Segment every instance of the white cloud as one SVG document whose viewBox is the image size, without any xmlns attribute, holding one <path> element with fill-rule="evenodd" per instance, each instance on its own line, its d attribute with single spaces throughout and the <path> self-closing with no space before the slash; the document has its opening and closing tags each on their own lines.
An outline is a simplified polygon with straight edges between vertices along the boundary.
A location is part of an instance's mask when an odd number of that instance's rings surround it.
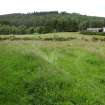
<svg viewBox="0 0 105 105">
<path fill-rule="evenodd" d="M 18 12 L 24 13 L 36 11 L 49 11 L 56 10 L 60 11 L 75 12 L 79 13 L 84 14 L 90 15 L 103 16 L 105 17 L 105 12 L 104 14 L 105 6 L 105 1 L 103 0 L 0 0 L 0 14 L 16 13 L 20 13 Z"/>
</svg>

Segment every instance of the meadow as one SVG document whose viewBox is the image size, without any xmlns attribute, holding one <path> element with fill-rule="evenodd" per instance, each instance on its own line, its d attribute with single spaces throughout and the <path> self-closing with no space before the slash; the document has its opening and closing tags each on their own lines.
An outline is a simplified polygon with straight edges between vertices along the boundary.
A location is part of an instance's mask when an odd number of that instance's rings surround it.
<svg viewBox="0 0 105 105">
<path fill-rule="evenodd" d="M 18 35 L 12 36 L 14 35 L 1 35 L 0 38 L 0 105 L 105 105 L 105 36 L 98 36 L 94 35 L 90 36 L 82 35 L 78 33 L 51 33 L 53 34 L 29 35 Z"/>
</svg>

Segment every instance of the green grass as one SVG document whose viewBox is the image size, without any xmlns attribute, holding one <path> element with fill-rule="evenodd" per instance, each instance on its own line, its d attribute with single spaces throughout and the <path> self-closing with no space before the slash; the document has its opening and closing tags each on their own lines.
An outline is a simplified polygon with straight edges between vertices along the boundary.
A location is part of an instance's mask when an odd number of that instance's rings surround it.
<svg viewBox="0 0 105 105">
<path fill-rule="evenodd" d="M 1 41 L 0 44 L 0 105 L 105 105 L 105 53 L 104 55 L 105 49 L 105 43 L 103 42 L 94 42 L 90 41 L 88 42 L 83 40 L 75 39 L 76 40 L 68 41 L 61 41 L 63 42 L 55 41 Z M 82 37 L 80 36 L 76 35 L 78 36 L 76 37 Z M 66 32 L 65 34 L 67 37 Z M 72 33 L 67 33 L 70 34 Z"/>
<path fill-rule="evenodd" d="M 20 41 L 18 40 L 25 41 L 30 41 L 28 40 L 33 41 L 66 41 L 77 40 L 92 41 L 101 41 L 105 42 L 105 36 L 93 35 L 82 35 L 81 33 L 77 32 L 70 32 L 72 33 L 68 32 L 58 32 L 60 33 L 56 33 L 42 34 L 28 35 L 0 35 L 0 41 L 8 40 L 13 41 L 17 41 L 15 40 Z"/>
</svg>

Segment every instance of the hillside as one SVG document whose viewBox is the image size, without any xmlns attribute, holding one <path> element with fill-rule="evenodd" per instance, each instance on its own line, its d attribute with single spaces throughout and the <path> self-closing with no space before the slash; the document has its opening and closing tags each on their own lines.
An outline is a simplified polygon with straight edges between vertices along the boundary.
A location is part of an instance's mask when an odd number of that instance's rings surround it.
<svg viewBox="0 0 105 105">
<path fill-rule="evenodd" d="M 105 18 L 101 17 L 89 16 L 83 15 L 76 13 L 70 13 L 62 12 L 60 13 L 56 11 L 52 11 L 48 12 L 36 12 L 24 14 L 17 13 L 13 14 L 4 15 L 0 15 L 0 34 L 24 34 L 41 33 L 58 32 L 76 32 L 81 30 L 85 30 L 88 27 L 104 27 L 105 25 Z"/>
</svg>

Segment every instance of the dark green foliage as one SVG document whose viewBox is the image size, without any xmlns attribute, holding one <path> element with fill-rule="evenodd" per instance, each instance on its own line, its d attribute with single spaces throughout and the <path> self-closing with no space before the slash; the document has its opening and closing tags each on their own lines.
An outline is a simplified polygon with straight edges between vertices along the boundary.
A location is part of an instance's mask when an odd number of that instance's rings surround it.
<svg viewBox="0 0 105 105">
<path fill-rule="evenodd" d="M 35 32 L 38 33 L 43 34 L 47 33 L 54 32 L 53 29 L 54 28 L 52 28 L 49 26 L 50 27 L 46 26 L 39 26 L 41 27 L 37 27 Z"/>
<path fill-rule="evenodd" d="M 21 26 L 14 26 L 4 25 L 0 25 L 0 35 L 4 35 L 15 34 L 21 35 L 22 34 L 34 34 L 32 33 L 36 32 L 34 28 L 35 27 L 29 27 L 29 28 L 23 25 Z"/>
<path fill-rule="evenodd" d="M 75 37 L 53 37 L 51 38 L 44 38 L 41 40 L 52 41 L 68 41 L 76 39 Z"/>
<path fill-rule="evenodd" d="M 75 13 L 69 13 L 63 12 L 59 13 L 58 11 L 50 11 L 48 12 L 36 12 L 25 14 L 17 14 L 1 15 L 0 18 L 0 34 L 28 34 L 39 33 L 43 33 L 60 32 L 75 32 L 79 31 L 86 30 L 86 28 L 91 27 L 104 27 L 105 25 L 105 18 L 99 17 L 95 17 L 82 15 Z"/>
<path fill-rule="evenodd" d="M 98 35 L 105 36 L 105 32 L 92 32 L 82 31 L 79 33 L 86 35 Z"/>
<path fill-rule="evenodd" d="M 29 27 L 28 29 L 27 27 L 26 33 L 29 34 L 33 34 L 35 31 L 34 27 Z"/>
</svg>

